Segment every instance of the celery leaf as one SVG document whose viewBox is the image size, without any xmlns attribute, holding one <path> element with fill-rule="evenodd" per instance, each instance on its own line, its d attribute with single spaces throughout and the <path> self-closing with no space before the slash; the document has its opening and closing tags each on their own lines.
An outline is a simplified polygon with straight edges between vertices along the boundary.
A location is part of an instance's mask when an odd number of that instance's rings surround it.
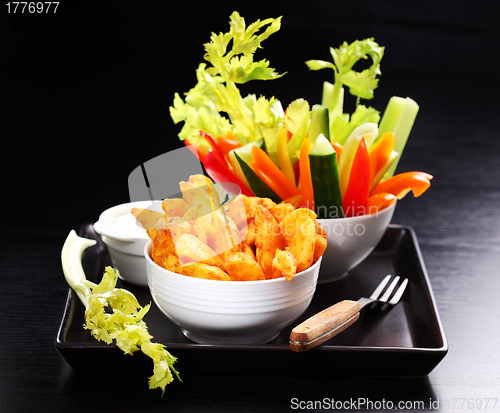
<svg viewBox="0 0 500 413">
<path fill-rule="evenodd" d="M 197 70 L 197 84 L 186 94 L 184 100 L 179 94 L 175 94 L 173 105 L 169 110 L 174 123 L 185 122 L 179 134 L 181 140 L 189 139 L 190 143 L 196 143 L 202 150 L 209 150 L 207 143 L 197 134 L 201 130 L 215 136 L 225 135 L 230 132 L 243 144 L 263 138 L 273 142 L 282 118 L 281 104 L 275 98 L 267 99 L 263 97 L 256 99 L 242 97 L 237 85 L 253 80 L 269 80 L 281 77 L 269 64 L 267 60 L 254 61 L 254 54 L 264 40 L 281 28 L 281 17 L 259 20 L 247 26 L 244 19 L 235 11 L 230 16 L 230 27 L 227 33 L 212 34 L 209 43 L 205 44 L 205 59 L 208 63 L 201 63 Z"/>
<path fill-rule="evenodd" d="M 257 49 L 262 47 L 261 42 L 280 29 L 281 25 L 281 17 L 274 19 L 270 18 L 262 21 L 258 20 L 246 27 L 245 21 L 235 10 L 230 17 L 230 31 L 226 33 L 217 35 L 212 32 L 211 42 L 204 45 L 206 53 L 204 58 L 214 66 L 208 69 L 208 73 L 214 76 L 219 75 L 223 77 L 226 81 L 231 81 L 237 83 L 244 83 L 250 80 L 257 79 L 264 80 L 275 79 L 283 75 L 276 73 L 274 69 L 269 67 L 269 63 L 266 59 L 254 63 L 253 55 Z M 232 40 L 232 48 L 228 51 L 228 46 Z M 262 33 L 257 32 L 266 28 Z"/>
<path fill-rule="evenodd" d="M 350 44 L 345 42 L 338 48 L 329 48 L 333 59 L 333 63 L 320 60 L 312 60 L 305 62 L 310 70 L 320 70 L 326 68 L 330 68 L 334 70 L 335 74 L 335 86 L 339 88 L 344 84 L 349 87 L 350 93 L 359 98 L 369 99 L 373 98 L 373 91 L 378 85 L 378 81 L 377 76 L 381 74 L 380 67 L 380 62 L 384 53 L 384 47 L 380 47 L 372 38 L 357 40 Z M 359 60 L 369 58 L 373 59 L 370 67 L 360 72 L 355 71 L 353 67 Z"/>
<path fill-rule="evenodd" d="M 380 118 L 379 113 L 375 109 L 358 104 L 360 99 L 372 99 L 378 84 L 377 76 L 381 74 L 380 63 L 384 53 L 384 47 L 379 46 L 372 38 L 357 40 L 350 44 L 345 42 L 338 48 L 329 48 L 334 63 L 321 60 L 310 60 L 305 63 L 310 70 L 333 69 L 335 76 L 335 82 L 332 87 L 327 81 L 323 93 L 323 104 L 330 109 L 330 139 L 343 145 L 351 133 L 357 126 L 367 122 L 377 123 Z M 351 94 L 358 98 L 357 107 L 352 115 L 343 113 L 344 85 L 348 87 Z M 357 61 L 372 58 L 370 67 L 359 72 L 353 69 Z"/>
<path fill-rule="evenodd" d="M 178 376 L 177 372 L 173 367 L 173 363 L 177 360 L 166 349 L 163 345 L 150 342 L 153 337 L 149 334 L 147 326 L 143 319 L 150 308 L 150 303 L 143 308 L 132 293 L 124 289 L 115 288 L 119 273 L 111 267 L 106 267 L 102 280 L 98 285 L 91 290 L 88 299 L 88 305 L 85 311 L 85 322 L 84 327 L 90 331 L 93 337 L 108 344 L 114 343 L 126 354 L 132 355 L 136 351 L 141 350 L 148 356 L 152 358 L 154 365 L 154 374 L 149 380 L 149 389 L 160 388 L 164 394 L 165 386 L 173 380 L 172 371 Z"/>
<path fill-rule="evenodd" d="M 367 107 L 363 105 L 358 105 L 354 113 L 350 117 L 347 113 L 333 118 L 330 123 L 330 129 L 331 139 L 343 145 L 354 129 L 364 123 L 378 123 L 380 119 L 379 111 L 371 107 Z"/>
<path fill-rule="evenodd" d="M 63 246 L 61 253 L 61 260 L 64 276 L 69 285 L 77 294 L 85 308 L 85 321 L 84 328 L 90 330 L 92 336 L 98 340 L 110 344 L 114 343 L 126 354 L 132 354 L 140 349 L 154 361 L 154 371 L 149 380 L 149 389 L 160 388 L 164 394 L 165 386 L 173 380 L 172 371 L 180 381 L 179 375 L 173 366 L 176 360 L 166 349 L 164 345 L 151 343 L 152 337 L 149 333 L 143 318 L 149 310 L 150 304 L 142 307 L 132 293 L 124 289 L 115 288 L 119 273 L 111 267 L 106 267 L 101 282 L 97 285 L 87 280 L 82 265 L 81 258 L 85 250 L 96 243 L 95 241 L 79 237 L 73 229 L 69 234 Z"/>
<path fill-rule="evenodd" d="M 284 127 L 293 135 L 287 145 L 289 154 L 293 163 L 297 158 L 296 154 L 308 132 L 309 128 L 311 113 L 309 104 L 306 100 L 299 98 L 290 103 L 286 110 L 283 122 Z"/>
</svg>

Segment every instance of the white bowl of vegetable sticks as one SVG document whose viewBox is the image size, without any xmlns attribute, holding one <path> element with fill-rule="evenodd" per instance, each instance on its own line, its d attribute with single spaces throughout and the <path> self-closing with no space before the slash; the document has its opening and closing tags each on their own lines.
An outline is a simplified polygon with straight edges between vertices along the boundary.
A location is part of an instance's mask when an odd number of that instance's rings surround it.
<svg viewBox="0 0 500 413">
<path fill-rule="evenodd" d="M 384 235 L 393 215 L 397 202 L 380 211 L 370 214 L 345 218 L 338 218 L 316 219 L 327 233 L 327 238 L 328 244 L 325 252 L 323 256 L 323 263 L 318 282 L 320 284 L 327 283 L 339 280 L 346 276 L 348 272 L 359 264 L 372 252 Z"/>
</svg>

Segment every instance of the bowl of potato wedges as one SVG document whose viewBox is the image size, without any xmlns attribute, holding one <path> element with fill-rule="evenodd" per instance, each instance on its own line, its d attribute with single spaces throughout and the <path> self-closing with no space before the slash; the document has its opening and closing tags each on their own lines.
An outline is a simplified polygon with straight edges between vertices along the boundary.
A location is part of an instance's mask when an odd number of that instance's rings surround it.
<svg viewBox="0 0 500 413">
<path fill-rule="evenodd" d="M 202 175 L 195 175 L 180 183 L 182 198 L 164 199 L 162 203 L 163 214 L 145 209 L 136 209 L 131 212 L 146 229 L 150 239 L 144 249 L 148 285 L 154 301 L 163 313 L 178 326 L 187 338 L 197 343 L 212 344 L 265 344 L 276 338 L 281 330 L 301 316 L 310 304 L 316 289 L 322 257 L 327 245 L 326 234 L 316 219 L 316 214 L 308 208 L 299 208 L 300 200 L 291 198 L 277 204 L 268 198 L 251 197 L 240 194 L 229 198 L 223 189 Z"/>
</svg>

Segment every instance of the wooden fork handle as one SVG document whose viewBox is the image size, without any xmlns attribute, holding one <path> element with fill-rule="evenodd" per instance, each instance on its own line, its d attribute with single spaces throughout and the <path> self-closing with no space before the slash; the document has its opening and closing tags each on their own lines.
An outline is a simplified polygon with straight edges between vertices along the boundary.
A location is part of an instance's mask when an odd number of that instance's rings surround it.
<svg viewBox="0 0 500 413">
<path fill-rule="evenodd" d="M 333 337 L 354 323 L 359 318 L 360 304 L 356 301 L 344 300 L 316 314 L 300 324 L 293 329 L 290 335 L 290 347 L 292 351 L 299 352 L 307 351 L 315 347 Z"/>
</svg>

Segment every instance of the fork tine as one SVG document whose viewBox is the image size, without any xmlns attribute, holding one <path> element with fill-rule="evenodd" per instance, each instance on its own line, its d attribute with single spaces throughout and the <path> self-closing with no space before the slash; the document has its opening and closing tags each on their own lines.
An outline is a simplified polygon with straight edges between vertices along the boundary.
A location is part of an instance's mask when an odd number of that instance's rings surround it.
<svg viewBox="0 0 500 413">
<path fill-rule="evenodd" d="M 393 281 L 387 289 L 384 294 L 380 299 L 379 297 L 379 301 L 385 302 L 388 300 L 396 286 L 399 281 L 400 277 L 398 276 L 396 276 Z"/>
<path fill-rule="evenodd" d="M 387 275 L 380 283 L 374 291 L 370 297 L 370 299 L 376 300 L 380 295 L 391 278 L 392 277 L 391 275 Z"/>
<path fill-rule="evenodd" d="M 408 283 L 408 278 L 404 279 L 398 290 L 396 292 L 392 298 L 389 302 L 389 304 L 394 305 L 398 303 L 402 296 L 405 290 Z"/>
</svg>

